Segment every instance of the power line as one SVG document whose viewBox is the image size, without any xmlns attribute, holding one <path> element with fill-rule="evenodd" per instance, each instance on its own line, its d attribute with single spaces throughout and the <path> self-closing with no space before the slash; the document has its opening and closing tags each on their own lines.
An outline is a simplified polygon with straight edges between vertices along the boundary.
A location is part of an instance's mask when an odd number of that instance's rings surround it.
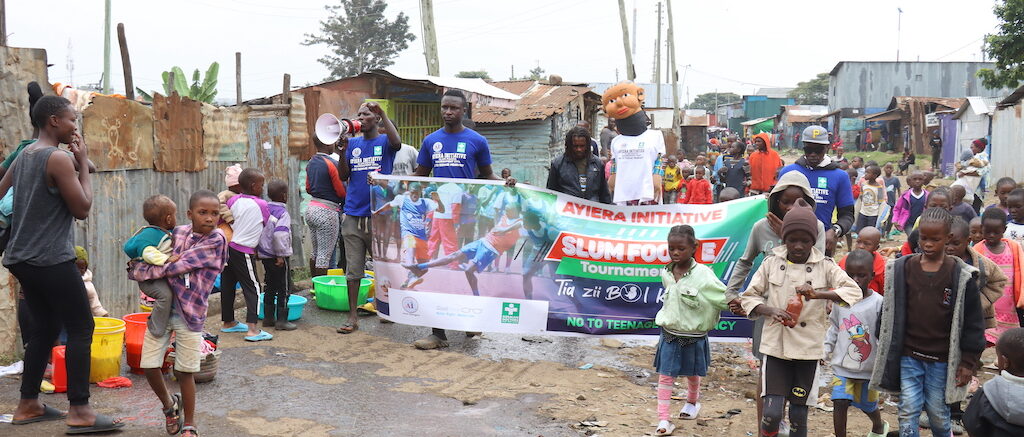
<svg viewBox="0 0 1024 437">
<path fill-rule="evenodd" d="M 984 39 L 985 37 L 984 35 L 950 52 L 940 57 L 935 59 L 937 61 L 941 60 L 966 48 Z"/>
</svg>

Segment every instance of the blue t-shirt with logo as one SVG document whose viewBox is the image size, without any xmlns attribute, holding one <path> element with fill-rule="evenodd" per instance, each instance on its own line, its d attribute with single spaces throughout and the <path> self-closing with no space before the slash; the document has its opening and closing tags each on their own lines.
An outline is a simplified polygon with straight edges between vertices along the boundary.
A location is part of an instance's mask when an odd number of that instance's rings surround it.
<svg viewBox="0 0 1024 437">
<path fill-rule="evenodd" d="M 436 210 L 438 206 L 437 202 L 431 199 L 420 197 L 416 201 L 412 201 L 409 194 L 404 194 L 395 197 L 390 203 L 393 208 L 400 208 L 400 227 L 402 237 L 409 236 L 413 236 L 421 240 L 427 240 L 427 215 L 431 212 Z"/>
<path fill-rule="evenodd" d="M 397 151 L 390 147 L 388 135 L 380 135 L 375 138 L 368 140 L 362 137 L 353 138 L 349 140 L 346 154 L 351 172 L 348 183 L 347 195 L 344 210 L 345 214 L 352 216 L 369 217 L 371 213 L 370 208 L 370 202 L 371 192 L 367 177 L 370 172 L 377 171 L 383 174 L 391 174 Z"/>
<path fill-rule="evenodd" d="M 460 133 L 448 133 L 442 128 L 427 136 L 423 141 L 417 160 L 418 165 L 432 169 L 434 177 L 472 179 L 477 177 L 479 167 L 491 165 L 492 161 L 487 140 L 483 136 L 468 128 L 464 128 Z"/>
<path fill-rule="evenodd" d="M 854 206 L 855 201 L 852 194 L 852 188 L 849 176 L 846 172 L 840 169 L 810 169 L 800 164 L 791 164 L 781 168 L 780 176 L 790 171 L 797 171 L 806 176 L 810 184 L 810 188 L 815 197 L 816 202 L 815 215 L 824 225 L 826 230 L 831 228 L 833 224 L 833 213 L 838 208 Z"/>
</svg>

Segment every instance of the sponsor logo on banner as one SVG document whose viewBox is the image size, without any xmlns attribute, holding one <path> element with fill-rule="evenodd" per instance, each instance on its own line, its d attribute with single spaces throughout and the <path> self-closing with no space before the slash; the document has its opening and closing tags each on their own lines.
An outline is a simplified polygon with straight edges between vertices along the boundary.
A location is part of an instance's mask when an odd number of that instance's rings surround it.
<svg viewBox="0 0 1024 437">
<path fill-rule="evenodd" d="M 419 306 L 418 302 L 415 298 L 411 297 L 405 297 L 402 301 L 402 307 L 404 312 L 408 314 L 415 314 L 419 310 Z"/>
<path fill-rule="evenodd" d="M 516 303 L 509 303 L 507 302 L 502 304 L 502 308 L 501 323 L 510 324 L 519 324 L 519 316 L 521 305 Z"/>
</svg>

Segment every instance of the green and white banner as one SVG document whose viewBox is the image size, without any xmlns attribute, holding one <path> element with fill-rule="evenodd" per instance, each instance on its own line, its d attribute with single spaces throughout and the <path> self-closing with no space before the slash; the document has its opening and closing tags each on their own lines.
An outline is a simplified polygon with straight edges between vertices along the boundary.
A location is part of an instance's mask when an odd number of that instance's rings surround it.
<svg viewBox="0 0 1024 437">
<path fill-rule="evenodd" d="M 469 331 L 579 335 L 658 335 L 654 320 L 664 295 L 659 272 L 669 261 L 666 239 L 671 226 L 686 224 L 693 227 L 700 242 L 694 258 L 711 266 L 724 282 L 744 251 L 751 228 L 767 211 L 767 200 L 761 196 L 712 205 L 617 206 L 600 204 L 522 184 L 510 189 L 498 181 L 428 178 L 405 176 L 378 176 L 373 198 L 373 252 L 377 283 L 377 308 L 381 316 L 399 323 Z M 750 337 L 751 322 L 723 311 L 722 319 L 712 337 L 741 339 Z"/>
</svg>

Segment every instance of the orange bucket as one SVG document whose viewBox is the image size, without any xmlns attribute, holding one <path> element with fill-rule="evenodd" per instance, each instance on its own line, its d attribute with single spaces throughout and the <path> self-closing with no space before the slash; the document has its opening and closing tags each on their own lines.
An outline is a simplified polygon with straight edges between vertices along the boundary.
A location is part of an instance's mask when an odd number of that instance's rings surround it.
<svg viewBox="0 0 1024 437">
<path fill-rule="evenodd" d="M 145 332 L 147 328 L 147 321 L 150 313 L 146 312 L 129 314 L 122 318 L 126 324 L 125 341 L 127 353 L 127 362 L 131 373 L 140 374 L 144 373 L 140 367 L 142 347 Z"/>
</svg>

